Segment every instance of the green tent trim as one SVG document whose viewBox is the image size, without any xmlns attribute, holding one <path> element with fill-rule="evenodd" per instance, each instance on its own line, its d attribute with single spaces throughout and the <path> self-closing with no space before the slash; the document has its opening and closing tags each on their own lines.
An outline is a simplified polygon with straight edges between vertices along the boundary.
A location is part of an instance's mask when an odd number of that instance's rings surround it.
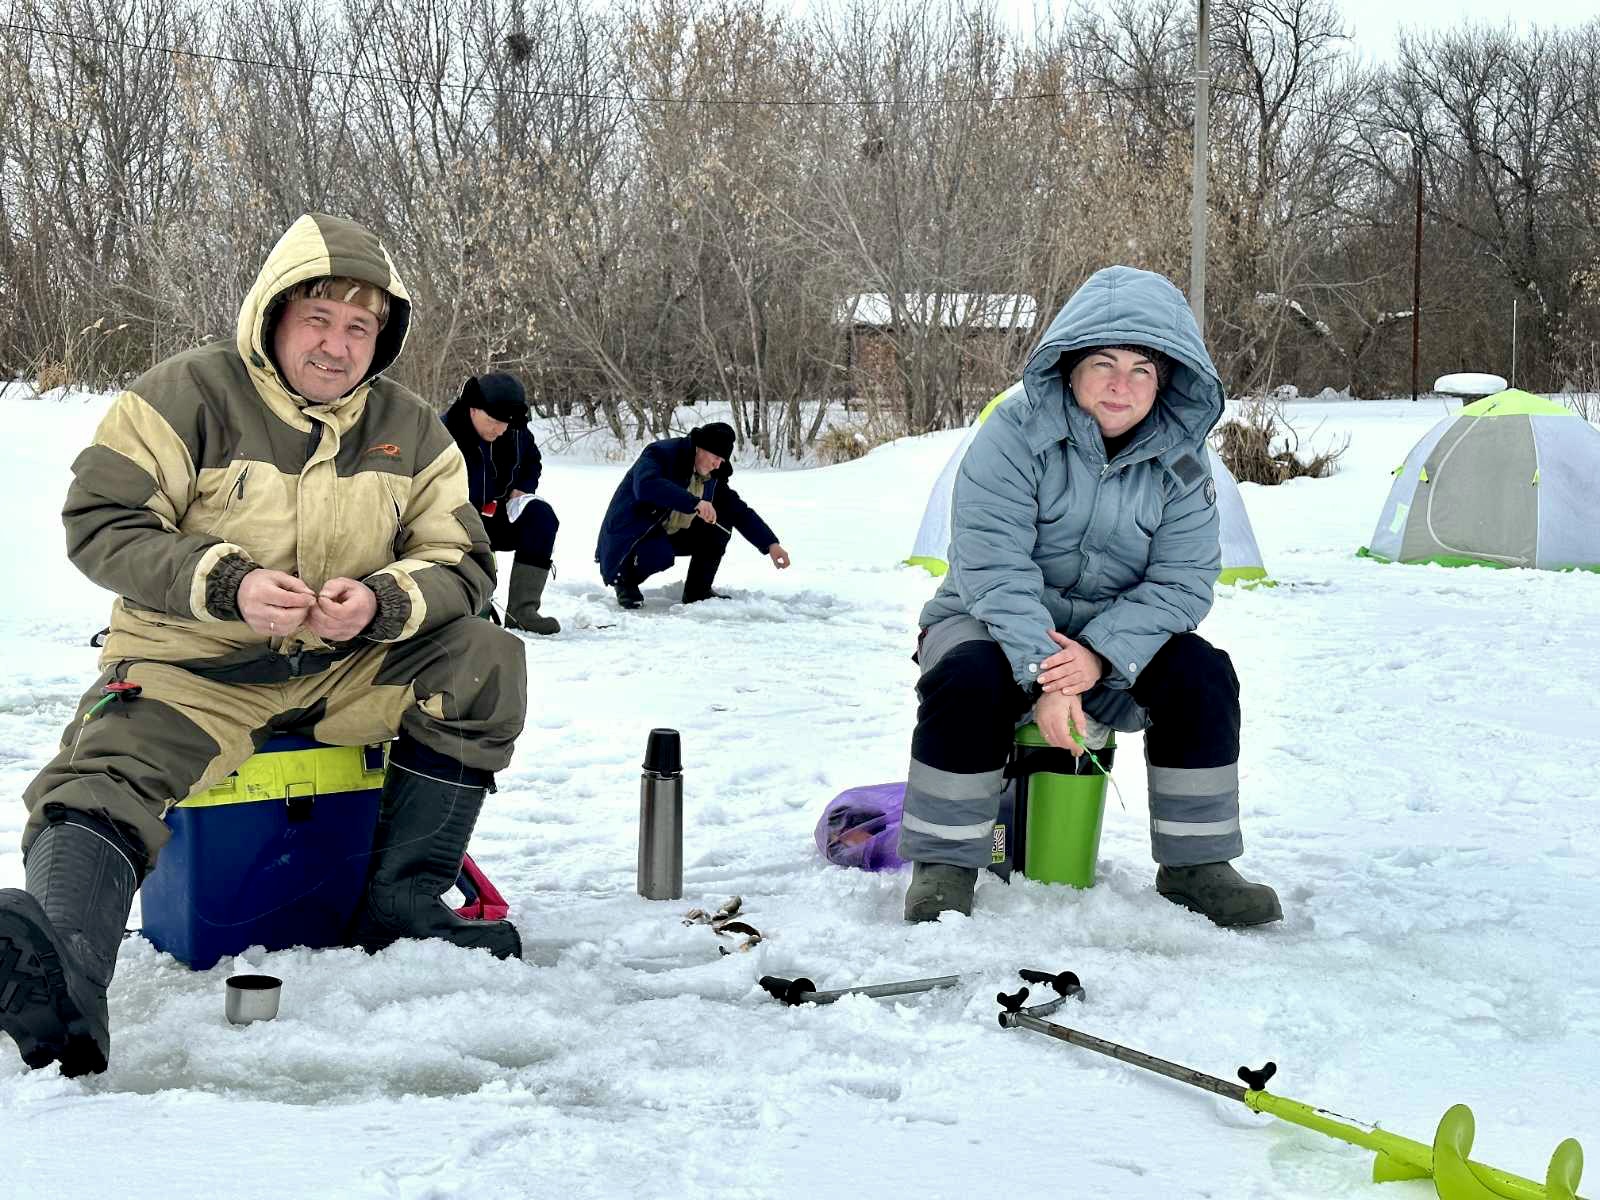
<svg viewBox="0 0 1600 1200">
<path fill-rule="evenodd" d="M 1269 578 L 1264 568 L 1258 567 L 1223 568 L 1218 577 L 1217 584 L 1251 587 L 1262 586 L 1277 587 L 1277 581 Z M 914 556 L 904 560 L 907 565 L 921 567 L 935 578 L 947 574 L 948 564 L 941 560 L 924 556 Z"/>
<path fill-rule="evenodd" d="M 1576 413 L 1562 405 L 1546 398 L 1515 389 L 1509 389 L 1481 399 L 1463 407 L 1459 414 L 1481 417 L 1515 415 L 1552 415 L 1577 417 Z"/>
<path fill-rule="evenodd" d="M 1437 555 L 1413 561 L 1402 565 L 1423 565 L 1432 564 L 1447 567 L 1465 567 L 1478 566 L 1499 569 L 1513 569 L 1514 564 L 1459 555 Z M 1372 552 L 1368 547 L 1362 546 L 1356 553 L 1356 557 L 1367 558 L 1380 563 L 1391 564 L 1396 560 Z M 1548 569 L 1570 572 L 1587 572 L 1600 574 L 1600 565 L 1592 566 L 1575 565 Z"/>
<path fill-rule="evenodd" d="M 1238 585 L 1246 587 L 1277 587 L 1277 581 L 1269 578 L 1264 568 L 1258 567 L 1224 568 L 1220 573 L 1217 582 L 1226 585 Z"/>
</svg>

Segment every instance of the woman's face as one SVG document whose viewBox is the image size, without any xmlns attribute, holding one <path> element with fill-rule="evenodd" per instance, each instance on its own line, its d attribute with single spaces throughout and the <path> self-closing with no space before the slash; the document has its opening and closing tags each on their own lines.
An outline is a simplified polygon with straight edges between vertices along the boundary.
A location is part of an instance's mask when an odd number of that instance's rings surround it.
<svg viewBox="0 0 1600 1200">
<path fill-rule="evenodd" d="M 1156 364 L 1144 354 L 1120 348 L 1108 348 L 1093 350 L 1073 368 L 1069 379 L 1077 404 L 1095 420 L 1104 436 L 1115 437 L 1132 429 L 1151 411 L 1159 388 Z"/>
</svg>

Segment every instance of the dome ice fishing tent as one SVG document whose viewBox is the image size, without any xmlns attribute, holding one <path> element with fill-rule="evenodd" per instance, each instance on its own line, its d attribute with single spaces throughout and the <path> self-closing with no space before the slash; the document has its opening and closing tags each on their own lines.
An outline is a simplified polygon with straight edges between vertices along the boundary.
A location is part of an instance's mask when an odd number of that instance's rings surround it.
<svg viewBox="0 0 1600 1200">
<path fill-rule="evenodd" d="M 1365 556 L 1408 563 L 1430 562 L 1450 566 L 1477 564 L 1550 569 L 1600 569 L 1600 433 L 1577 414 L 1549 400 L 1517 390 L 1505 390 L 1475 402 L 1437 423 L 1413 448 L 1395 477 Z"/>
<path fill-rule="evenodd" d="M 1022 391 L 1023 384 L 1019 381 L 992 399 L 973 422 L 934 483 L 911 555 L 905 562 L 923 567 L 934 576 L 944 575 L 948 567 L 947 557 L 951 531 L 951 499 L 956 476 L 962 459 L 980 427 L 996 406 Z M 1219 512 L 1222 567 L 1218 582 L 1254 584 L 1268 577 L 1236 482 L 1222 461 L 1208 443 L 1207 454 L 1216 489 Z"/>
</svg>

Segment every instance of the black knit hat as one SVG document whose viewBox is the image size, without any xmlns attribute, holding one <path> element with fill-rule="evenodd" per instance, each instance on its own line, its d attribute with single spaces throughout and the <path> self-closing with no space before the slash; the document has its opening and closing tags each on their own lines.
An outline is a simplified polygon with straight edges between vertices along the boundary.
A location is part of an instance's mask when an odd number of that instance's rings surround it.
<svg viewBox="0 0 1600 1200">
<path fill-rule="evenodd" d="M 735 443 L 735 433 L 731 426 L 722 422 L 715 422 L 691 429 L 689 436 L 693 445 L 725 460 L 731 458 Z"/>
<path fill-rule="evenodd" d="M 464 385 L 462 397 L 470 407 L 478 408 L 494 419 L 512 425 L 525 425 L 529 418 L 529 410 L 523 386 L 516 377 L 505 373 L 491 373 L 469 378 Z"/>
<path fill-rule="evenodd" d="M 1159 350 L 1139 344 L 1109 344 L 1107 345 L 1082 347 L 1068 352 L 1062 356 L 1061 365 L 1063 377 L 1069 376 L 1079 363 L 1091 354 L 1101 350 L 1121 350 L 1145 356 L 1155 365 L 1158 382 L 1158 390 L 1164 388 L 1171 379 L 1174 361 L 1170 356 Z"/>
</svg>

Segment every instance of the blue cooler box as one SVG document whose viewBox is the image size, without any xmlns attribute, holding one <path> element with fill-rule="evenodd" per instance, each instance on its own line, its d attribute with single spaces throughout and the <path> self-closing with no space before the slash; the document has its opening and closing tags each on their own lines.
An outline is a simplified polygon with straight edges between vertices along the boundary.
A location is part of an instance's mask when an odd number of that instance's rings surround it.
<svg viewBox="0 0 1600 1200">
<path fill-rule="evenodd" d="M 220 959 L 258 944 L 270 949 L 337 946 L 364 888 L 384 777 L 386 746 L 332 747 L 301 736 L 274 736 L 229 779 L 176 805 L 165 818 L 173 834 L 140 892 L 145 938 L 197 971 L 208 969 Z"/>
</svg>

